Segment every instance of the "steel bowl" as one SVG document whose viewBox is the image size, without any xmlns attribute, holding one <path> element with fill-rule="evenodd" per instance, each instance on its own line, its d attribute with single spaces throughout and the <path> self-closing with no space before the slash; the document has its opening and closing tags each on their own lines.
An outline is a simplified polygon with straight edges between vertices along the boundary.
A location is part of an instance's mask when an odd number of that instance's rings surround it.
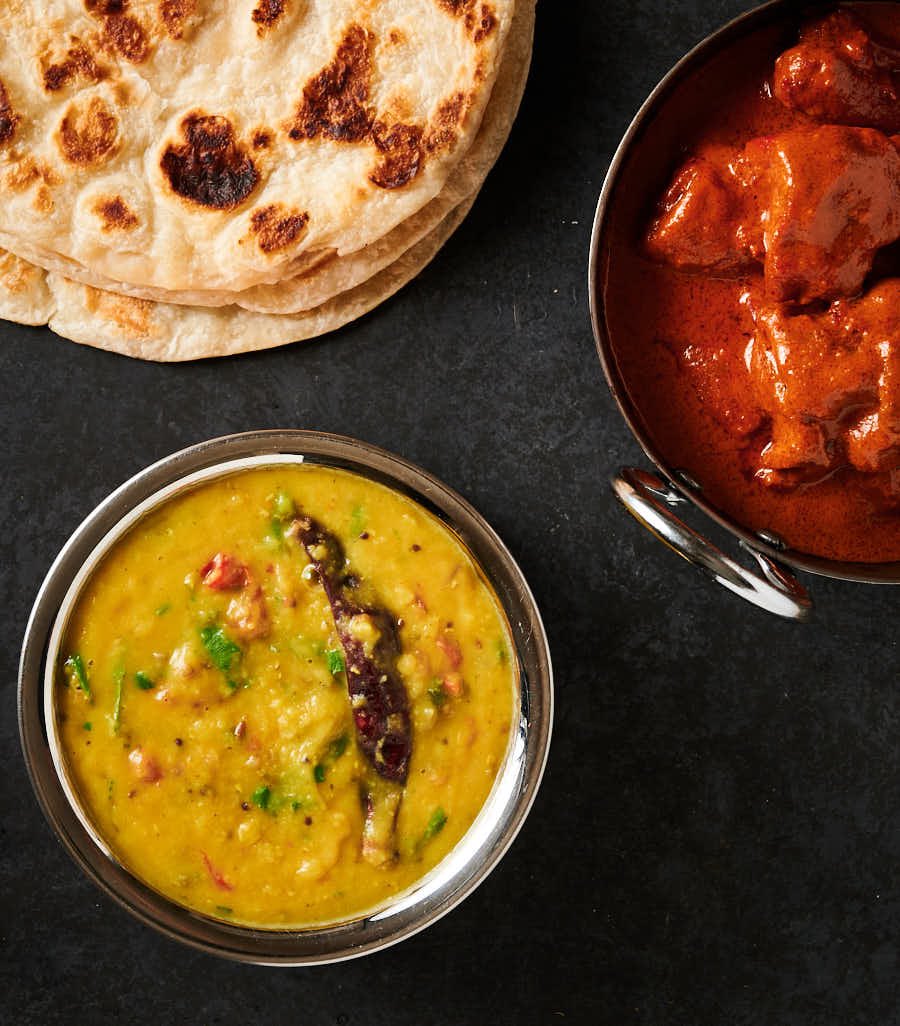
<svg viewBox="0 0 900 1026">
<path fill-rule="evenodd" d="M 168 936 L 226 958 L 268 965 L 327 963 L 364 955 L 405 939 L 439 919 L 467 896 L 495 867 L 519 831 L 535 797 L 547 757 L 553 714 L 552 668 L 546 637 L 535 601 L 516 562 L 487 522 L 461 497 L 425 471 L 393 454 L 353 439 L 325 433 L 285 430 L 249 432 L 207 441 L 171 455 L 131 478 L 96 507 L 65 544 L 42 584 L 29 619 L 21 657 L 18 687 L 19 728 L 24 757 L 38 801 L 64 847 L 90 878 L 133 915 Z M 121 864 L 94 828 L 70 780 L 54 729 L 53 681 L 56 650 L 70 610 L 103 554 L 144 515 L 201 482 L 236 472 L 289 462 L 345 468 L 403 493 L 435 515 L 463 542 L 496 594 L 510 624 L 520 676 L 508 751 L 488 798 L 468 832 L 437 867 L 381 909 L 341 923 L 298 929 L 264 929 L 227 923 L 190 910 L 160 895 Z"/>
<path fill-rule="evenodd" d="M 795 0 L 773 0 L 740 16 L 711 34 L 679 61 L 657 85 L 633 119 L 612 160 L 597 205 L 590 246 L 588 291 L 595 342 L 607 382 L 621 414 L 656 470 L 625 467 L 611 480 L 614 493 L 634 517 L 677 553 L 720 584 L 765 610 L 795 620 L 808 620 L 812 609 L 808 592 L 793 573 L 794 569 L 837 579 L 874 583 L 900 584 L 900 562 L 874 564 L 845 562 L 818 557 L 789 548 L 773 531 L 752 531 L 710 504 L 696 480 L 670 464 L 655 445 L 629 395 L 612 348 L 605 310 L 605 282 L 611 253 L 611 227 L 616 217 L 636 218 L 651 210 L 672 169 L 672 154 L 677 151 L 677 132 L 691 112 L 689 104 L 692 88 L 698 103 L 716 74 L 729 75 L 752 55 L 771 50 L 774 54 L 794 43 L 802 20 L 823 8 Z M 703 511 L 736 539 L 741 550 L 758 564 L 759 573 L 747 569 L 676 515 L 674 509 L 691 505 Z M 652 163 L 657 178 L 635 175 L 635 167 L 649 168 Z"/>
</svg>

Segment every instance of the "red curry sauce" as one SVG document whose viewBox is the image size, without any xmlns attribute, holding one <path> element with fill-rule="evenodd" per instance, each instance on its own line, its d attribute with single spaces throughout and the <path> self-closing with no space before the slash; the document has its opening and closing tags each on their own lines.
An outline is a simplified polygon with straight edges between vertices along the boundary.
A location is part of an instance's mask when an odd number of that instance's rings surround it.
<svg viewBox="0 0 900 1026">
<path fill-rule="evenodd" d="M 900 138 L 889 135 L 900 130 L 900 5 L 854 4 L 800 26 L 767 29 L 713 59 L 668 101 L 621 173 L 603 271 L 605 314 L 616 365 L 644 430 L 668 466 L 684 470 L 699 483 L 709 503 L 750 530 L 775 532 L 794 550 L 832 559 L 873 563 L 900 560 Z"/>
</svg>

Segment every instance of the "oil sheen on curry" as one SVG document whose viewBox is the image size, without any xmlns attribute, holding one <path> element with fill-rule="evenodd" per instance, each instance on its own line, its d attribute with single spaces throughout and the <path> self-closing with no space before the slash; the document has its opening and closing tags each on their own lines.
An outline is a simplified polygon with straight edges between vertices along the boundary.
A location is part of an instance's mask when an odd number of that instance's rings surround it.
<svg viewBox="0 0 900 1026">
<path fill-rule="evenodd" d="M 775 532 L 793 550 L 831 559 L 872 563 L 900 560 L 900 136 L 900 5 L 859 4 L 829 8 L 766 45 L 726 54 L 699 74 L 692 91 L 672 101 L 679 134 L 666 140 L 665 180 L 659 179 L 660 154 L 633 173 L 628 185 L 646 189 L 642 209 L 614 226 L 605 280 L 607 322 L 615 359 L 640 418 L 667 465 L 688 471 L 711 504 L 751 530 Z"/>
<path fill-rule="evenodd" d="M 384 905 L 435 866 L 467 831 L 487 797 L 509 746 L 518 682 L 510 633 L 499 604 L 467 552 L 445 525 L 403 495 L 349 472 L 306 465 L 281 465 L 218 478 L 160 506 L 118 541 L 86 582 L 64 632 L 55 687 L 57 723 L 66 765 L 87 815 L 122 865 L 169 899 L 211 916 L 275 928 L 342 921 Z"/>
</svg>

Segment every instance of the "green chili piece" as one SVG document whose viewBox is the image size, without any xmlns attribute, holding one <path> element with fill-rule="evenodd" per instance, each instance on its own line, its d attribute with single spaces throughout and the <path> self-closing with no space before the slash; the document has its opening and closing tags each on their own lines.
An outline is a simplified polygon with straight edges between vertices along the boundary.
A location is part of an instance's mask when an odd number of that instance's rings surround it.
<svg viewBox="0 0 900 1026">
<path fill-rule="evenodd" d="M 70 679 L 73 684 L 84 693 L 89 702 L 93 703 L 93 696 L 88 677 L 81 656 L 77 653 L 69 656 L 66 660 L 64 664 L 69 673 Z"/>
<path fill-rule="evenodd" d="M 279 520 L 283 521 L 291 519 L 296 515 L 296 509 L 294 501 L 289 494 L 280 489 L 276 494 L 273 501 L 273 513 Z"/>
<path fill-rule="evenodd" d="M 285 525 L 291 521 L 296 515 L 296 508 L 292 498 L 286 492 L 279 490 L 271 500 L 272 515 L 270 521 L 270 534 L 279 544 L 283 541 Z"/>
<path fill-rule="evenodd" d="M 114 675 L 115 695 L 112 718 L 113 733 L 118 734 L 121 723 L 121 713 L 124 681 L 125 677 L 125 669 L 120 667 L 115 670 Z"/>
<path fill-rule="evenodd" d="M 351 512 L 349 527 L 349 532 L 351 536 L 357 536 L 365 531 L 366 525 L 366 514 L 362 505 L 355 505 Z"/>
<path fill-rule="evenodd" d="M 441 807 L 437 807 L 432 813 L 429 819 L 422 837 L 423 842 L 427 842 L 436 836 L 443 829 L 449 817 Z"/>
</svg>

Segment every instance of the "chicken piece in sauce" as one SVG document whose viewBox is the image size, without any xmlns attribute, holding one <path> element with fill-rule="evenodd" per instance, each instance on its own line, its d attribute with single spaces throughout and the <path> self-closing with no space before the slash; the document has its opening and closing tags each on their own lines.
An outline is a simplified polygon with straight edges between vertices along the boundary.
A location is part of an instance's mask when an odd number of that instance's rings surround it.
<svg viewBox="0 0 900 1026">
<path fill-rule="evenodd" d="M 742 151 L 717 151 L 715 158 L 694 158 L 680 170 L 662 202 L 662 211 L 647 235 L 650 254 L 682 271 L 727 276 L 741 274 L 763 263 L 767 293 L 777 302 L 802 303 L 853 295 L 860 290 L 878 249 L 900 238 L 900 153 L 889 138 L 873 129 L 829 125 L 789 131 L 751 140 Z"/>
<path fill-rule="evenodd" d="M 690 343 L 680 346 L 673 344 L 668 346 L 676 361 L 680 372 L 686 375 L 693 389 L 704 408 L 730 435 L 747 438 L 764 427 L 765 416 L 747 385 L 747 370 L 744 351 L 730 344 L 715 344 L 703 345 Z"/>
<path fill-rule="evenodd" d="M 877 250 L 900 238 L 900 153 L 886 136 L 874 129 L 827 125 L 811 129 L 800 129 L 750 141 L 745 150 L 749 163 L 760 170 L 764 207 L 765 282 L 768 295 L 776 301 L 798 303 L 858 294 L 871 267 Z"/>
<path fill-rule="evenodd" d="M 648 249 L 654 258 L 689 273 L 707 271 L 717 276 L 728 277 L 738 275 L 758 263 L 763 257 L 763 240 L 759 210 L 749 185 L 752 175 L 739 153 L 729 148 L 719 147 L 691 159 L 679 170 L 660 204 L 660 211 L 648 234 Z"/>
<path fill-rule="evenodd" d="M 824 122 L 877 128 L 889 134 L 900 131 L 900 52 L 876 42 L 855 17 L 848 10 L 839 10 L 803 28 L 798 45 L 786 51 L 776 60 L 773 84 L 773 93 L 783 105 Z"/>
<path fill-rule="evenodd" d="M 753 396 L 770 421 L 771 439 L 760 454 L 757 478 L 765 484 L 783 488 L 818 479 L 845 465 L 870 473 L 900 468 L 900 279 L 885 280 L 863 298 L 838 300 L 821 312 L 793 312 L 750 290 L 744 297 L 757 329 L 747 353 L 747 364 Z"/>
</svg>

